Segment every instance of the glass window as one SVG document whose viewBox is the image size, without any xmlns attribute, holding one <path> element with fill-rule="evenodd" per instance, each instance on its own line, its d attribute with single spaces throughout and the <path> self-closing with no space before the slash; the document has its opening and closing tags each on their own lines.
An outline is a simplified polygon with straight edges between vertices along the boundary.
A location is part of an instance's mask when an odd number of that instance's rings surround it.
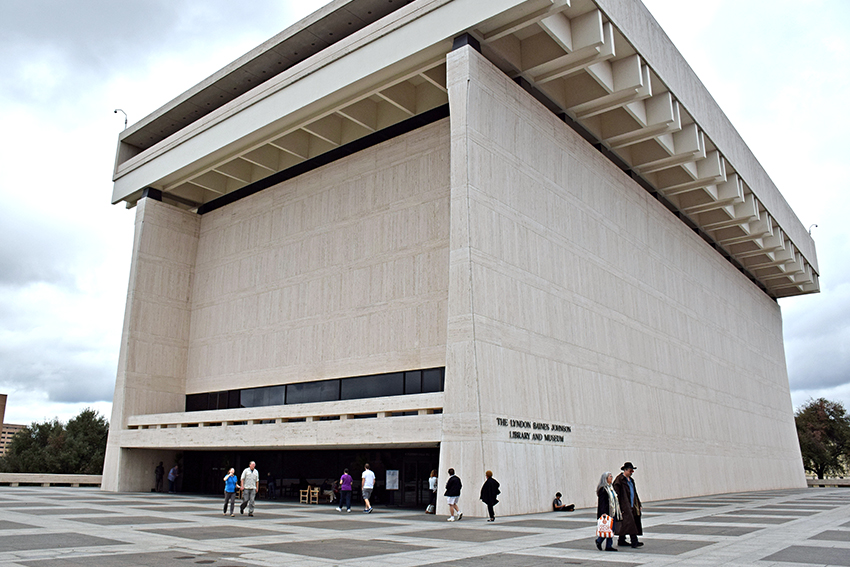
<svg viewBox="0 0 850 567">
<path fill-rule="evenodd" d="M 441 368 L 425 370 L 422 373 L 422 393 L 433 392 L 439 392 L 444 390 L 443 369 Z"/>
<path fill-rule="evenodd" d="M 421 380 L 422 372 L 420 371 L 412 371 L 408 372 L 405 372 L 404 394 L 416 394 L 422 392 L 422 378 Z"/>
<path fill-rule="evenodd" d="M 309 403 L 328 401 L 334 401 L 339 399 L 339 380 L 329 380 L 323 381 L 286 385 L 286 404 Z"/>
<path fill-rule="evenodd" d="M 404 373 L 394 373 L 388 374 L 343 379 L 342 383 L 340 399 L 358 399 L 376 397 L 400 395 L 404 393 Z"/>
<path fill-rule="evenodd" d="M 228 408 L 230 409 L 242 407 L 240 405 L 240 396 L 241 390 L 232 390 L 228 392 Z"/>
<path fill-rule="evenodd" d="M 285 396 L 286 386 L 280 385 L 282 386 L 273 386 L 264 388 L 267 392 L 266 400 L 268 405 L 284 405 L 285 401 Z"/>
<path fill-rule="evenodd" d="M 207 409 L 208 394 L 204 393 L 205 394 L 191 394 L 186 396 L 186 412 L 198 411 L 202 411 Z"/>
<path fill-rule="evenodd" d="M 253 388 L 241 390 L 240 395 L 240 399 L 241 407 L 260 407 L 261 396 L 262 397 L 259 391 L 262 388 Z"/>
<path fill-rule="evenodd" d="M 228 392 L 224 391 L 225 392 L 219 392 L 217 396 L 217 409 L 228 409 L 228 402 L 229 396 Z"/>
</svg>

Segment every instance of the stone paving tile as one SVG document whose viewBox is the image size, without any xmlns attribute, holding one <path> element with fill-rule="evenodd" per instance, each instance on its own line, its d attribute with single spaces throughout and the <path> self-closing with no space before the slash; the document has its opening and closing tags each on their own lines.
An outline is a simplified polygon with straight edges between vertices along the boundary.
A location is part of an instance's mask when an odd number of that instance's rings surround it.
<svg viewBox="0 0 850 567">
<path fill-rule="evenodd" d="M 499 525 L 505 525 L 511 527 L 535 528 L 564 530 L 583 529 L 596 526 L 596 522 L 571 522 L 556 520 L 532 519 L 524 520 L 507 520 Z"/>
<path fill-rule="evenodd" d="M 327 520 L 315 521 L 287 522 L 287 526 L 294 526 L 344 531 L 353 530 L 398 527 L 398 523 L 393 522 L 367 521 L 354 519 L 350 520 Z"/>
<path fill-rule="evenodd" d="M 716 541 L 698 541 L 671 539 L 659 539 L 655 538 L 649 539 L 643 538 L 642 540 L 645 545 L 639 548 L 632 548 L 629 546 L 618 546 L 620 553 L 631 553 L 643 555 L 647 554 L 656 555 L 679 555 L 693 551 L 717 543 Z M 585 539 L 558 543 L 548 545 L 547 547 L 590 550 L 595 550 L 595 538 L 590 537 Z"/>
<path fill-rule="evenodd" d="M 99 546 L 128 545 L 124 542 L 77 533 L 68 532 L 62 533 L 5 536 L 0 536 L 0 553 L 16 551 L 50 549 L 73 548 Z"/>
<path fill-rule="evenodd" d="M 692 534 L 710 536 L 730 536 L 737 537 L 758 531 L 764 528 L 721 526 L 704 526 L 693 524 L 688 525 L 684 524 L 663 524 L 653 526 L 647 529 L 654 533 L 685 534 Z"/>
<path fill-rule="evenodd" d="M 424 530 L 415 532 L 406 532 L 395 534 L 399 536 L 446 540 L 468 542 L 487 542 L 531 535 L 527 532 L 520 532 L 497 529 L 498 530 L 488 530 L 454 527 L 449 528 Z"/>
<path fill-rule="evenodd" d="M 619 561 L 587 560 L 571 558 L 531 557 L 525 555 L 507 554 L 491 554 L 487 555 L 467 558 L 458 560 L 436 563 L 431 563 L 428 567 L 528 567 L 532 565 L 536 567 L 562 567 L 566 565 L 581 567 L 638 567 L 641 563 L 631 563 Z"/>
<path fill-rule="evenodd" d="M 10 521 L 4 520 L 0 520 L 0 530 L 19 529 L 31 529 L 36 527 L 36 526 Z"/>
<path fill-rule="evenodd" d="M 837 505 L 829 505 L 809 504 L 802 502 L 785 502 L 787 503 L 770 504 L 757 507 L 756 509 L 799 509 L 821 511 L 834 509 L 838 507 Z"/>
<path fill-rule="evenodd" d="M 108 516 L 94 517 L 74 518 L 73 521 L 103 526 L 126 525 L 161 524 L 174 523 L 186 523 L 186 520 L 149 516 L 134 516 L 110 515 Z"/>
<path fill-rule="evenodd" d="M 148 533 L 193 540 L 211 540 L 233 538 L 260 537 L 292 533 L 284 531 L 277 531 L 261 528 L 252 528 L 236 526 L 230 527 L 224 527 L 217 526 L 213 527 L 194 527 L 154 529 L 146 528 L 142 531 Z"/>
<path fill-rule="evenodd" d="M 405 544 L 394 542 L 372 540 L 368 541 L 349 539 L 323 539 L 321 540 L 255 545 L 248 546 L 253 549 L 337 560 L 342 560 L 390 554 L 402 553 L 412 551 L 425 551 L 431 548 L 425 546 Z"/>
<path fill-rule="evenodd" d="M 757 524 L 781 524 L 795 520 L 792 518 L 763 517 L 727 516 L 715 515 L 684 520 L 690 522 L 707 522 L 730 523 Z"/>
<path fill-rule="evenodd" d="M 850 522 L 846 522 L 848 523 L 841 524 L 840 528 L 841 527 L 843 527 L 850 528 Z"/>
<path fill-rule="evenodd" d="M 197 512 L 210 511 L 210 507 L 206 506 L 199 506 L 195 505 L 189 506 L 180 506 L 182 505 L 172 506 L 165 505 L 159 506 L 152 506 L 149 505 L 143 506 L 134 507 L 138 510 L 144 510 L 170 513 L 193 512 Z M 221 506 L 223 506 L 222 502 Z"/>
<path fill-rule="evenodd" d="M 99 514 L 103 514 L 105 511 L 89 508 L 54 507 L 48 508 L 23 508 L 19 510 L 13 510 L 18 513 L 41 516 L 76 515 Z"/>
<path fill-rule="evenodd" d="M 850 531 L 828 530 L 808 538 L 811 540 L 820 540 L 844 542 L 850 542 Z M 846 551 L 850 554 L 850 550 Z"/>
<path fill-rule="evenodd" d="M 757 510 L 748 508 L 743 510 L 734 510 L 726 513 L 726 514 L 737 515 L 760 516 L 786 516 L 801 517 L 810 516 L 820 513 L 817 511 L 795 510 L 771 510 L 761 509 Z"/>
<path fill-rule="evenodd" d="M 761 559 L 761 561 L 769 561 L 824 565 L 843 567 L 850 567 L 850 551 L 844 548 L 826 548 L 807 546 L 790 546 L 778 552 Z"/>
<path fill-rule="evenodd" d="M 202 554 L 195 556 L 188 556 L 182 552 L 165 551 L 161 552 L 141 553 L 129 555 L 125 554 L 120 554 L 104 556 L 85 556 L 77 558 L 65 558 L 29 561 L 20 561 L 19 564 L 29 567 L 125 567 L 129 566 L 140 567 L 173 567 L 178 564 L 187 567 L 198 564 L 214 567 L 245 567 L 243 562 L 236 563 L 232 560 L 230 555 L 212 554 Z"/>
</svg>

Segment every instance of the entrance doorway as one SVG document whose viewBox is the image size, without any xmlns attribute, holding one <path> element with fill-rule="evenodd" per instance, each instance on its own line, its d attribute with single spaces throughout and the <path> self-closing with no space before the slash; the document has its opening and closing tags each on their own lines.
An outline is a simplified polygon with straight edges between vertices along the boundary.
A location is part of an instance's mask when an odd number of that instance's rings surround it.
<svg viewBox="0 0 850 567">
<path fill-rule="evenodd" d="M 187 451 L 183 453 L 183 491 L 206 494 L 220 494 L 223 489 L 222 479 L 230 467 L 235 468 L 238 475 L 253 459 L 260 474 L 262 495 L 264 486 L 273 481 L 278 498 L 297 499 L 299 490 L 308 486 L 326 486 L 339 479 L 345 468 L 353 478 L 352 503 L 360 501 L 360 477 L 367 462 L 376 476 L 376 486 L 371 501 L 375 504 L 424 509 L 430 501 L 428 478 L 432 469 L 438 469 L 439 448 L 420 449 L 334 450 L 258 451 L 249 450 L 233 451 Z M 398 471 L 398 489 L 387 489 L 387 471 Z"/>
</svg>

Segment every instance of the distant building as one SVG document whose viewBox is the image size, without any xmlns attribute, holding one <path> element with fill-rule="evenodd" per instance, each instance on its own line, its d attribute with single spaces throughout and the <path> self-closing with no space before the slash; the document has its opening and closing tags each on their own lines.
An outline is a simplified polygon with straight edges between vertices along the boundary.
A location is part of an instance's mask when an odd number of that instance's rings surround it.
<svg viewBox="0 0 850 567">
<path fill-rule="evenodd" d="M 638 0 L 334 0 L 121 133 L 115 162 L 113 202 L 136 208 L 136 228 L 123 334 L 102 487 L 114 491 L 152 489 L 156 464 L 181 462 L 183 490 L 220 493 L 223 468 L 256 460 L 261 474 L 271 473 L 286 485 L 337 477 L 345 466 L 356 476 L 368 461 L 378 476 L 377 500 L 425 508 L 429 470 L 455 468 L 466 486 L 475 487 L 490 468 L 502 484 L 501 514 L 548 511 L 557 490 L 581 507 L 591 505 L 598 476 L 632 460 L 638 467 L 641 496 L 647 500 L 725 492 L 806 486 L 791 406 L 778 298 L 819 291 L 816 245 L 755 157 L 646 8 Z M 464 495 L 464 512 L 485 514 L 472 487 Z"/>
<path fill-rule="evenodd" d="M 7 402 L 7 394 L 0 394 L 0 456 L 5 455 L 7 447 L 13 436 L 26 427 L 25 425 L 10 424 L 4 423 L 6 402 Z"/>
</svg>

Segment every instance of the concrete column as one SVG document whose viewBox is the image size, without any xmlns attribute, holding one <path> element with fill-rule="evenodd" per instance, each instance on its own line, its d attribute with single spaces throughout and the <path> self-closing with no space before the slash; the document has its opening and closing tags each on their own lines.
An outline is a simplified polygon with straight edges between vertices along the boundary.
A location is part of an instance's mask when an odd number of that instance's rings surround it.
<svg viewBox="0 0 850 567">
<path fill-rule="evenodd" d="M 126 428 L 127 418 L 134 415 L 183 411 L 185 406 L 185 387 L 192 287 L 200 224 L 200 216 L 146 197 L 137 204 L 135 236 L 117 377 L 104 469 L 102 489 L 111 491 L 148 490 L 151 481 L 142 469 L 158 456 L 142 456 L 143 451 L 132 452 L 121 447 L 121 433 Z M 161 458 L 174 458 L 170 453 Z"/>
</svg>

